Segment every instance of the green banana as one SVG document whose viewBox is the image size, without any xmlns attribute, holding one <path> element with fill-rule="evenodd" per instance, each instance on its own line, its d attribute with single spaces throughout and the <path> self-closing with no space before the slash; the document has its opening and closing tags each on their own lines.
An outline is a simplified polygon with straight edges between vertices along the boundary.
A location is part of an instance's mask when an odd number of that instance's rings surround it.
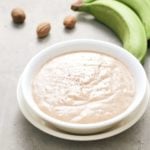
<svg viewBox="0 0 150 150">
<path fill-rule="evenodd" d="M 146 34 L 147 35 L 147 39 L 150 39 L 150 19 L 149 15 L 150 9 L 150 0 L 116 0 L 123 3 L 127 5 L 128 6 L 133 9 L 140 18 L 145 28 Z M 96 1 L 97 0 L 84 0 L 85 3 L 88 3 Z"/>
<path fill-rule="evenodd" d="M 89 13 L 93 15 L 99 21 L 103 23 L 112 29 L 119 37 L 123 44 L 123 47 L 126 49 L 141 61 L 144 59 L 147 49 L 147 42 L 146 35 L 143 24 L 141 22 L 137 15 L 131 9 L 125 5 L 117 1 L 113 0 L 97 0 L 88 3 L 83 1 L 76 3 L 71 6 L 72 10 L 79 11 L 84 11 Z"/>
<path fill-rule="evenodd" d="M 127 5 L 135 11 L 140 18 L 142 22 L 144 25 L 147 37 L 147 39 L 150 39 L 150 15 L 149 17 L 150 11 L 150 0 L 116 0 L 123 3 Z"/>
</svg>

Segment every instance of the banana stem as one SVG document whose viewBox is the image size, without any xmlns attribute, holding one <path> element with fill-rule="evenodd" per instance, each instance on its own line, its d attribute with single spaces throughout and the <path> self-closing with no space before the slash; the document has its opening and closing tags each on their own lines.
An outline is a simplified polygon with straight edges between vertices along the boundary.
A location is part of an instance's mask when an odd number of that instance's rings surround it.
<svg viewBox="0 0 150 150">
<path fill-rule="evenodd" d="M 83 4 L 83 0 L 77 0 L 76 2 L 71 5 L 71 9 L 75 11 L 78 11 L 82 5 Z"/>
<path fill-rule="evenodd" d="M 88 7 L 90 3 L 85 3 L 84 0 L 79 0 L 77 1 L 71 5 L 71 9 L 75 11 L 82 11 L 89 12 L 89 8 Z"/>
<path fill-rule="evenodd" d="M 90 3 L 95 1 L 97 0 L 82 0 L 86 3 Z"/>
</svg>

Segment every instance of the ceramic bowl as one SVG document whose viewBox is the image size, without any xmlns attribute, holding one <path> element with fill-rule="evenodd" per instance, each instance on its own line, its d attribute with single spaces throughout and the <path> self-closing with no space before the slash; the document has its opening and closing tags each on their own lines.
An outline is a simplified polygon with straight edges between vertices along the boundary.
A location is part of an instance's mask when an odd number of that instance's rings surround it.
<svg viewBox="0 0 150 150">
<path fill-rule="evenodd" d="M 147 90 L 147 78 L 144 70 L 142 66 L 138 60 L 131 54 L 126 50 L 118 46 L 102 41 L 93 40 L 87 39 L 76 39 L 78 40 L 74 40 L 58 43 L 47 48 L 43 50 L 33 57 L 27 65 L 23 73 L 22 78 L 21 87 L 23 95 L 27 104 L 34 113 L 39 117 L 48 123 L 52 124 L 59 129 L 60 129 L 64 131 L 77 134 L 90 134 L 104 131 L 112 127 L 125 119 L 130 115 L 136 111 L 139 107 L 143 100 Z M 134 78 L 135 82 L 136 91 L 135 96 L 132 103 L 128 108 L 127 110 L 115 117 L 108 120 L 96 123 L 86 124 L 78 124 L 66 122 L 59 120 L 48 115 L 41 111 L 37 105 L 34 100 L 34 98 L 32 95 L 32 82 L 34 77 L 44 64 L 59 55 L 75 52 L 82 51 L 88 51 L 86 50 L 99 53 L 103 53 L 111 56 L 119 60 L 127 66 L 129 70 L 132 74 Z"/>
</svg>

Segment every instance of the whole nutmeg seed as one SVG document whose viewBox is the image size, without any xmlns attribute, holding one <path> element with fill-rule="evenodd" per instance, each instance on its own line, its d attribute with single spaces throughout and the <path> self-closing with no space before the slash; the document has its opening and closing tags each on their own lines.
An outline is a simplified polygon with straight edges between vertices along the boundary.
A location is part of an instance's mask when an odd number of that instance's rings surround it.
<svg viewBox="0 0 150 150">
<path fill-rule="evenodd" d="M 42 38 L 46 37 L 49 33 L 51 29 L 51 27 L 50 23 L 46 22 L 42 22 L 44 23 L 40 23 L 37 27 L 37 30 L 36 30 L 38 38 Z"/>
<path fill-rule="evenodd" d="M 64 25 L 67 29 L 71 29 L 74 28 L 74 27 L 76 23 L 76 17 L 74 16 L 68 16 L 66 17 L 65 18 L 63 23 Z"/>
<path fill-rule="evenodd" d="M 22 23 L 23 23 L 26 17 L 25 12 L 20 8 L 14 8 L 11 12 L 12 20 L 13 18 L 14 23 L 19 23 L 17 24 Z"/>
</svg>

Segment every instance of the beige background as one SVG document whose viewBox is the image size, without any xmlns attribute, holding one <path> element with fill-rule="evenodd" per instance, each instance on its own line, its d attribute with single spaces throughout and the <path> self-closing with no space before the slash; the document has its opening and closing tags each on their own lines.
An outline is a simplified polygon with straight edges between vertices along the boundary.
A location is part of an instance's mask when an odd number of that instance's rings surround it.
<svg viewBox="0 0 150 150">
<path fill-rule="evenodd" d="M 70 39 L 83 38 L 90 38 L 102 40 L 121 45 L 117 37 L 107 28 L 101 24 L 97 22 L 90 17 L 82 14 L 78 15 L 78 22 L 75 29 L 71 31 L 64 30 L 62 23 L 65 16 L 69 14 L 75 14 L 69 8 L 71 3 L 73 0 L 7 0 L 1 0 L 0 3 L 0 150 L 72 150 L 78 149 L 79 150 L 141 150 L 149 150 L 150 144 L 150 111 L 148 108 L 145 114 L 138 123 L 131 128 L 125 132 L 117 136 L 104 140 L 92 142 L 75 142 L 63 140 L 53 137 L 44 133 L 40 131 L 34 127 L 24 118 L 19 109 L 17 104 L 16 93 L 16 89 L 18 80 L 24 68 L 27 63 L 35 54 L 39 52 L 44 48 L 53 44 L 57 42 L 66 40 Z M 50 36 L 44 39 L 40 40 L 36 39 L 35 29 L 38 23 L 43 21 L 50 21 L 52 26 L 52 30 Z M 11 20 L 10 13 L 11 9 L 18 6 L 21 7 L 26 11 L 27 17 L 26 21 L 24 25 L 14 25 Z M 144 66 L 150 80 L 150 72 L 148 71 L 150 68 L 150 56 L 148 56 Z"/>
</svg>

